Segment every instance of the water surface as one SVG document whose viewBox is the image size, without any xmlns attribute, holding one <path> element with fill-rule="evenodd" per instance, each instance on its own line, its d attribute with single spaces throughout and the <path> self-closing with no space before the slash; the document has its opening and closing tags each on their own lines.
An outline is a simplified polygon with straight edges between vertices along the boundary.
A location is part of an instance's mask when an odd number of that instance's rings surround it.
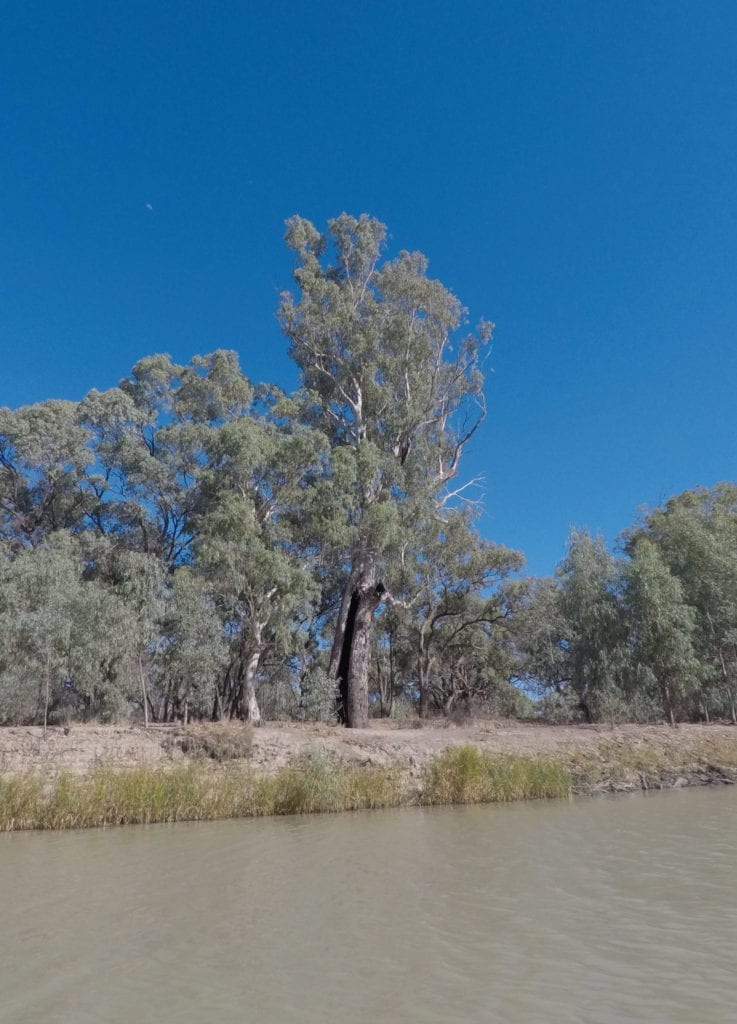
<svg viewBox="0 0 737 1024">
<path fill-rule="evenodd" d="M 680 791 L 650 796 L 466 808 L 409 809 L 328 816 L 54 833 L 26 833 L 0 837 L 0 1023 L 5 1024 L 297 1024 L 559 1024 L 620 1024 L 634 1022 L 725 1024 L 737 1021 L 734 986 L 737 966 L 737 789 Z"/>
</svg>

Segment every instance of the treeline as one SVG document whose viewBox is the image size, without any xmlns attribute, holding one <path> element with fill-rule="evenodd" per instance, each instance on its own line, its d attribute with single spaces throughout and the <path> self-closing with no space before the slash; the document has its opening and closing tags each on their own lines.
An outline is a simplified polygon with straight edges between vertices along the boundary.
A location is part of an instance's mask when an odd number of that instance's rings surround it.
<svg viewBox="0 0 737 1024">
<path fill-rule="evenodd" d="M 111 719 L 132 714 L 160 722 L 187 717 L 334 718 L 337 680 L 329 674 L 331 646 L 345 582 L 347 551 L 352 539 L 357 476 L 347 448 L 335 448 L 309 421 L 305 395 L 285 396 L 272 387 L 253 387 L 240 370 L 234 352 L 218 352 L 177 367 L 165 355 L 143 359 L 117 389 L 89 394 L 81 402 L 51 401 L 0 413 L 0 722 L 19 723 L 71 717 Z M 403 509 L 403 521 L 392 522 L 384 509 L 371 529 L 387 538 L 379 566 L 385 600 L 376 615 L 370 654 L 370 703 L 378 714 L 451 709 L 461 698 L 497 701 L 500 710 L 514 712 L 524 699 L 508 682 L 512 673 L 506 623 L 506 598 L 498 584 L 523 564 L 519 554 L 481 540 L 468 509 L 423 510 L 422 506 Z"/>
<path fill-rule="evenodd" d="M 295 718 L 365 725 L 369 714 L 399 717 L 480 712 L 572 720 L 735 717 L 737 666 L 737 490 L 728 486 L 676 498 L 629 531 L 619 558 L 586 533 L 576 533 L 554 579 L 522 579 L 522 555 L 479 537 L 472 491 L 458 483 L 461 456 L 484 418 L 482 360 L 491 325 L 464 334 L 465 312 L 454 295 L 427 275 L 427 261 L 416 252 L 381 261 L 386 229 L 372 218 L 343 215 L 322 234 L 301 217 L 290 220 L 286 240 L 295 255 L 295 293 L 283 293 L 278 316 L 302 380 L 294 395 L 247 379 L 232 352 L 219 351 L 179 366 L 163 355 L 142 359 L 116 389 L 92 392 L 78 402 L 54 400 L 0 413 L 0 724 L 84 719 Z"/>
<path fill-rule="evenodd" d="M 724 483 L 712 489 L 689 490 L 647 513 L 622 536 L 620 556 L 610 554 L 602 540 L 584 532 L 573 532 L 566 555 L 554 578 L 528 582 L 517 634 L 525 674 L 542 696 L 541 711 L 549 717 L 567 719 L 582 717 L 587 721 L 632 719 L 644 721 L 665 717 L 669 722 L 725 718 L 737 725 L 737 486 Z"/>
<path fill-rule="evenodd" d="M 191 717 L 336 717 L 352 727 L 365 724 L 374 706 L 390 714 L 400 695 L 427 711 L 454 702 L 456 692 L 497 689 L 517 700 L 499 663 L 496 622 L 505 614 L 496 586 L 522 563 L 518 554 L 480 540 L 457 478 L 462 452 L 485 415 L 481 361 L 491 326 L 466 331 L 462 304 L 441 283 L 428 278 L 425 257 L 407 252 L 382 260 L 386 229 L 372 218 L 343 215 L 322 234 L 298 216 L 289 221 L 286 240 L 295 257 L 295 293 L 283 293 L 278 315 L 303 383 L 294 395 L 246 379 L 233 352 L 217 352 L 180 367 L 164 355 L 143 359 L 116 389 L 88 394 L 81 402 L 52 401 L 0 414 L 0 722 L 25 722 L 68 716 L 111 718 L 132 713 L 159 721 Z"/>
</svg>

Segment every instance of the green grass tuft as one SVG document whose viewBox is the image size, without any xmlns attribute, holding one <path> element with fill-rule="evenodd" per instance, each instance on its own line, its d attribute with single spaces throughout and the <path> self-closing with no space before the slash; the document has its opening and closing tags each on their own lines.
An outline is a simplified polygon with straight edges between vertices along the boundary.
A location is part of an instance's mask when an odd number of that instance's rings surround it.
<svg viewBox="0 0 737 1024">
<path fill-rule="evenodd" d="M 470 745 L 448 748 L 430 764 L 421 802 L 428 805 L 439 804 L 505 802 L 517 800 L 568 797 L 572 788 L 572 774 L 563 764 L 552 758 L 528 758 L 511 755 L 493 755 Z"/>
<path fill-rule="evenodd" d="M 42 779 L 35 773 L 16 776 L 0 776 L 0 831 L 9 831 L 36 828 L 38 827 L 44 805 L 44 789 Z"/>
</svg>

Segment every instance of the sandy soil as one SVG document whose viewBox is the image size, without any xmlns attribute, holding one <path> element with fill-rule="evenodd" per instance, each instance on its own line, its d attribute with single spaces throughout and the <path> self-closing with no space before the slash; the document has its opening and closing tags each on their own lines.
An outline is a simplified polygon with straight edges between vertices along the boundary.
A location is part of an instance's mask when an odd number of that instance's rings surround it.
<svg viewBox="0 0 737 1024">
<path fill-rule="evenodd" d="M 682 725 L 675 730 L 660 725 L 588 726 L 550 726 L 501 721 L 479 721 L 463 727 L 431 725 L 421 728 L 393 728 L 380 721 L 371 729 L 354 731 L 317 725 L 269 724 L 253 731 L 253 748 L 249 761 L 258 771 L 273 772 L 302 754 L 324 748 L 345 760 L 362 765 L 398 765 L 410 775 L 419 774 L 427 762 L 447 747 L 471 743 L 490 751 L 531 756 L 557 754 L 574 756 L 579 752 L 617 761 L 617 752 L 647 751 L 656 753 L 660 760 L 683 766 L 684 756 L 693 751 L 694 762 L 708 760 L 708 751 L 718 747 L 737 763 L 737 729 L 724 725 Z M 51 777 L 63 769 L 84 774 L 101 762 L 119 767 L 180 762 L 185 757 L 179 745 L 184 731 L 177 726 L 152 726 L 148 730 L 135 726 L 75 725 L 67 729 L 49 728 L 45 739 L 41 727 L 0 727 L 0 772 L 11 773 L 35 769 Z"/>
</svg>

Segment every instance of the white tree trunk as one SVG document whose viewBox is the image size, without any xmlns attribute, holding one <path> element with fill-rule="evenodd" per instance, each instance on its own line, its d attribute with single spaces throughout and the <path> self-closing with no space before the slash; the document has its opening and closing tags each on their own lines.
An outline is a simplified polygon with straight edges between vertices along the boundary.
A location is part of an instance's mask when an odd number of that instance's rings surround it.
<svg viewBox="0 0 737 1024">
<path fill-rule="evenodd" d="M 244 699 L 246 714 L 246 720 L 255 725 L 260 724 L 261 719 L 261 715 L 255 691 L 257 674 L 260 660 L 261 653 L 260 649 L 256 649 L 250 656 L 246 665 L 244 684 Z"/>
<path fill-rule="evenodd" d="M 143 712 L 144 714 L 144 728 L 148 728 L 149 723 L 148 708 L 148 697 L 142 658 L 140 654 L 138 660 L 139 676 L 141 687 Z"/>
</svg>

